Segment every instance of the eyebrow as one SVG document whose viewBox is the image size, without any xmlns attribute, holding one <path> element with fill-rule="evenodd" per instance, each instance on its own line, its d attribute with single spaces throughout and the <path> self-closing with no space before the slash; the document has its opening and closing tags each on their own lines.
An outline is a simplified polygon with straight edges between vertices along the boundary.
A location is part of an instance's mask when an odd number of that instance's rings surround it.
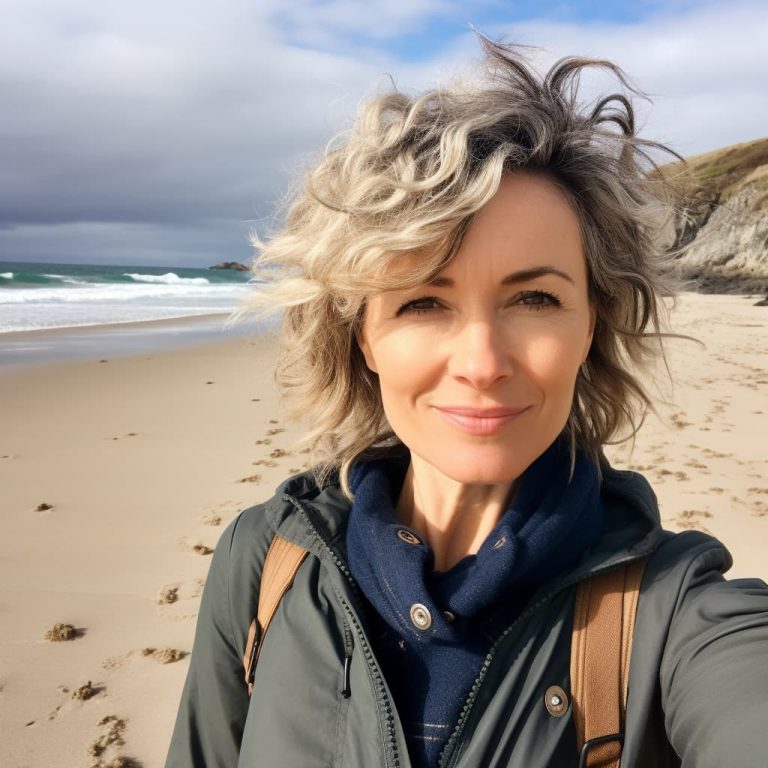
<svg viewBox="0 0 768 768">
<path fill-rule="evenodd" d="M 575 285 L 575 281 L 569 274 L 551 266 L 542 266 L 518 271 L 505 276 L 500 283 L 506 285 L 527 282 L 546 275 L 554 275 L 562 278 Z M 438 287 L 451 287 L 455 284 L 453 279 L 445 276 L 438 276 L 428 284 Z"/>
</svg>

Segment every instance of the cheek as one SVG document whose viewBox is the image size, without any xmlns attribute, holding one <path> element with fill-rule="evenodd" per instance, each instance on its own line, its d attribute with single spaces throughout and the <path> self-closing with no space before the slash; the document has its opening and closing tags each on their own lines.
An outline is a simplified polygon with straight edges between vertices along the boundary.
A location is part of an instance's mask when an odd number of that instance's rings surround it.
<svg viewBox="0 0 768 768">
<path fill-rule="evenodd" d="M 536 380 L 543 390 L 571 392 L 583 357 L 584 336 L 570 333 L 551 333 L 530 339 L 521 353 L 521 360 L 525 360 L 525 368 L 532 379 Z"/>
<path fill-rule="evenodd" d="M 385 404 L 396 398 L 402 398 L 411 395 L 415 396 L 433 378 L 435 367 L 434 362 L 428 353 L 429 345 L 424 345 L 422 340 L 413 338 L 401 338 L 395 341 L 380 344 L 376 350 L 376 360 L 382 397 Z"/>
<path fill-rule="evenodd" d="M 442 336 L 432 328 L 425 324 L 420 327 L 401 328 L 376 337 L 371 344 L 371 349 L 382 372 L 396 378 L 404 374 L 418 376 L 420 371 L 428 369 L 434 365 L 437 354 L 436 350 L 443 340 Z"/>
</svg>

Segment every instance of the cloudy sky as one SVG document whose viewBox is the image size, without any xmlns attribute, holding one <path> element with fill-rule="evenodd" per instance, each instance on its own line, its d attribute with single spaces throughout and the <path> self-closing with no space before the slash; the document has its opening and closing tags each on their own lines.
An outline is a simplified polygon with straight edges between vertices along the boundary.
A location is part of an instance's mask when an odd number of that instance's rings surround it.
<svg viewBox="0 0 768 768">
<path fill-rule="evenodd" d="M 380 86 L 387 72 L 403 90 L 419 90 L 445 80 L 478 57 L 479 49 L 469 24 L 491 37 L 541 47 L 537 60 L 543 64 L 573 53 L 613 58 L 655 101 L 643 114 L 646 136 L 666 141 L 686 155 L 768 135 L 768 4 L 764 0 L 592 2 L 588 0 L 223 0 L 130 0 L 0 0 L 0 261 L 55 261 L 135 265 L 202 266 L 224 259 L 249 259 L 248 235 L 251 228 L 266 236 L 275 221 L 275 211 L 299 173 L 354 113 L 361 100 Z"/>
</svg>

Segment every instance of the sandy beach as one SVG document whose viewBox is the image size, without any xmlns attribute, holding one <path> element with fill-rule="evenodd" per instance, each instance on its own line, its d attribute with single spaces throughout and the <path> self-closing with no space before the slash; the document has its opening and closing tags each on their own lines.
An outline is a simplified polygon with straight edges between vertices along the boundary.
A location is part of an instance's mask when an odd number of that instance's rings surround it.
<svg viewBox="0 0 768 768">
<path fill-rule="evenodd" d="M 191 648 L 199 597 L 215 543 L 224 526 L 243 508 L 266 499 L 287 475 L 303 470 L 307 458 L 293 447 L 301 429 L 284 423 L 273 384 L 274 340 L 269 337 L 242 337 L 175 350 L 157 349 L 127 357 L 104 355 L 85 360 L 67 360 L 0 372 L 0 567 L 2 632 L 0 644 L 0 765 L 15 768 L 110 766 L 117 755 L 133 759 L 128 765 L 158 768 L 163 763 Z M 667 350 L 674 384 L 660 387 L 666 401 L 646 421 L 634 443 L 609 448 L 613 464 L 645 473 L 657 491 L 666 527 L 677 530 L 695 526 L 722 539 L 735 557 L 730 577 L 757 576 L 768 580 L 768 478 L 765 443 L 768 426 L 768 308 L 754 306 L 757 297 L 684 295 L 673 315 L 674 331 L 698 337 L 706 346 L 670 339 Z M 57 623 L 73 625 L 77 637 L 58 643 L 44 637 Z"/>
</svg>

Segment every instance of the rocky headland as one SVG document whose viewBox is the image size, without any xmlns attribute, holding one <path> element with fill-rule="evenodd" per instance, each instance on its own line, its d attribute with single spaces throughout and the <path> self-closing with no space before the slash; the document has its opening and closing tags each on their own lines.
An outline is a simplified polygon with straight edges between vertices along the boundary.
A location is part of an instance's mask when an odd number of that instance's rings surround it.
<svg viewBox="0 0 768 768">
<path fill-rule="evenodd" d="M 674 248 L 680 251 L 678 258 L 681 277 L 691 283 L 690 288 L 707 293 L 768 293 L 768 138 L 731 146 L 688 158 L 685 163 L 676 163 L 665 166 L 662 171 L 666 179 L 672 182 L 682 198 L 683 206 L 674 223 Z"/>
</svg>

